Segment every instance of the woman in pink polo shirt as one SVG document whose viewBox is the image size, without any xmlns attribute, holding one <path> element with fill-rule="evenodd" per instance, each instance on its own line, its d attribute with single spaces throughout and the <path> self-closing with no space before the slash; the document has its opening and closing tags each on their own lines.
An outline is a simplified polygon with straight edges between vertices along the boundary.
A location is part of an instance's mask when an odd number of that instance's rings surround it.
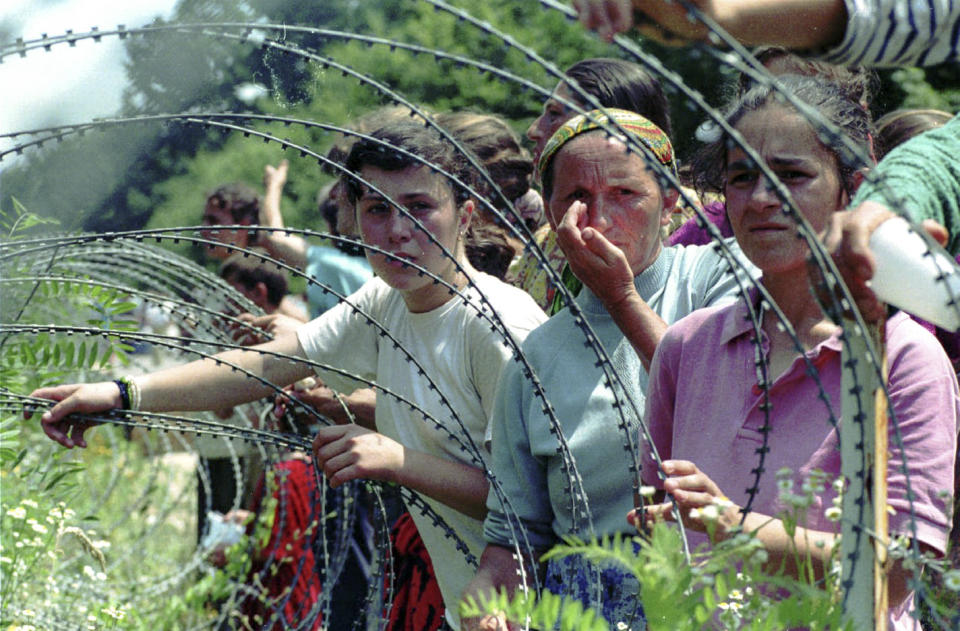
<svg viewBox="0 0 960 631">
<path fill-rule="evenodd" d="M 730 306 L 699 310 L 668 328 L 651 365 L 646 420 L 662 463 L 659 469 L 648 447 L 644 457 L 643 479 L 674 498 L 693 545 L 706 541 L 706 527 L 695 510 L 727 498 L 734 505 L 722 510 L 715 527 L 719 538 L 741 523 L 742 507 L 750 506 L 742 524 L 767 547 L 770 568 L 785 567 L 796 574 L 795 558 L 810 558 L 821 575 L 827 565 L 840 525 L 825 516 L 834 494 L 831 487 L 813 503 L 791 539 L 777 515 L 783 512 L 775 472 L 788 467 L 797 486 L 816 468 L 834 477 L 841 471 L 836 423 L 841 421 L 841 329 L 825 316 L 809 287 L 807 272 L 808 246 L 799 236 L 794 211 L 799 211 L 817 233 L 824 229 L 832 213 L 845 208 L 864 173 L 841 158 L 836 137 L 825 142 L 808 120 L 767 86 L 757 86 L 730 105 L 726 118 L 790 194 L 795 205 L 788 207 L 744 150 L 725 137 L 704 154 L 702 177 L 724 192 L 732 228 L 744 253 L 762 270 L 762 284 L 786 319 L 786 328 L 755 289 Z M 915 537 L 921 548 L 943 555 L 950 526 L 945 497 L 952 494 L 960 397 L 950 365 L 935 337 L 900 313 L 886 322 L 891 428 L 888 476 L 891 533 Z M 780 78 L 795 97 L 815 109 L 864 155 L 869 155 L 869 115 L 830 83 L 814 78 L 789 76 Z M 919 629 L 907 580 L 910 573 L 895 562 L 890 573 L 890 629 Z M 674 519 L 670 502 L 647 507 L 646 519 Z M 901 439 L 892 435 L 896 424 Z"/>
</svg>

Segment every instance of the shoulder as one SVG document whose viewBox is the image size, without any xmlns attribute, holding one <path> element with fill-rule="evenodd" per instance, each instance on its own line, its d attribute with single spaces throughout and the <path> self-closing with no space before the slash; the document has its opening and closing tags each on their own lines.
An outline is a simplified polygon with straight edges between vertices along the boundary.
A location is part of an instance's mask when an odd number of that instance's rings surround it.
<svg viewBox="0 0 960 631">
<path fill-rule="evenodd" d="M 519 332 L 528 333 L 547 320 L 547 316 L 528 293 L 483 272 L 476 272 L 470 276 L 474 284 L 474 293 L 469 296 L 470 300 L 478 303 L 479 308 L 489 312 L 490 306 L 494 309 L 506 328 L 515 333 Z M 482 294 L 487 301 L 480 301 L 475 292 Z"/>
<path fill-rule="evenodd" d="M 694 311 L 668 326 L 662 339 L 661 344 L 665 342 L 672 345 L 703 344 L 707 339 L 715 338 L 738 328 L 738 320 L 745 312 L 745 304 L 741 298 L 733 302 L 705 307 Z"/>
<path fill-rule="evenodd" d="M 886 322 L 886 332 L 887 355 L 891 381 L 907 373 L 932 378 L 940 376 L 951 377 L 953 373 L 950 361 L 936 337 L 926 329 L 903 312 L 899 312 Z"/>
</svg>

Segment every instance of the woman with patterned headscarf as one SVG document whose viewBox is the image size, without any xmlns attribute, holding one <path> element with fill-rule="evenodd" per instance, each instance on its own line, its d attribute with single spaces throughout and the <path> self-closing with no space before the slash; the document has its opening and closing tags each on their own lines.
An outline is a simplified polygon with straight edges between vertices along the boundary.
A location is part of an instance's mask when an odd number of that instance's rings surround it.
<svg viewBox="0 0 960 631">
<path fill-rule="evenodd" d="M 641 115 L 621 110 L 604 110 L 575 117 L 562 126 L 545 145 L 539 163 L 548 215 L 571 267 L 586 287 L 576 299 L 576 309 L 565 308 L 530 334 L 522 348 L 537 378 L 526 377 L 517 363 L 502 373 L 491 421 L 491 468 L 508 501 L 489 495 L 484 534 L 488 544 L 467 595 L 488 595 L 491 588 L 512 591 L 521 585 L 517 558 L 534 559 L 569 534 L 588 539 L 632 531 L 623 516 L 632 508 L 636 475 L 628 448 L 639 427 L 638 411 L 643 409 L 649 359 L 666 325 L 695 310 L 735 296 L 735 281 L 729 265 L 711 247 L 663 247 L 661 234 L 678 199 L 673 149 L 666 133 Z M 536 562 L 524 566 L 531 587 L 542 583 L 553 592 L 572 596 L 601 612 L 614 628 L 644 628 L 638 587 L 630 576 L 614 567 L 597 567 L 579 557 L 566 557 L 539 568 Z M 620 380 L 612 385 L 591 344 L 585 344 L 583 321 L 588 322 Z M 502 629 L 503 621 L 491 617 L 468 621 L 467 629 Z M 630 331 L 636 347 L 622 335 L 620 325 Z M 545 398 L 538 396 L 536 383 L 542 386 Z M 627 303 L 604 302 L 599 296 Z M 622 312 L 629 321 L 613 318 Z"/>
</svg>

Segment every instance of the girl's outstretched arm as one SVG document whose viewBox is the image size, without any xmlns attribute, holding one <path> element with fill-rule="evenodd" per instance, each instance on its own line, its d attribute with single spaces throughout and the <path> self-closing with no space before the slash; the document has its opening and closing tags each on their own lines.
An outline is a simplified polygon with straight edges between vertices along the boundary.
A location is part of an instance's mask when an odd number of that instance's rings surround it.
<svg viewBox="0 0 960 631">
<path fill-rule="evenodd" d="M 256 375 L 273 384 L 283 386 L 314 373 L 308 364 L 269 354 L 277 353 L 303 359 L 305 355 L 295 334 L 290 334 L 249 349 L 226 351 L 213 358 L 200 360 L 134 378 L 134 387 L 140 390 L 139 410 L 155 412 L 215 410 L 255 400 L 274 393 L 273 389 L 247 374 Z M 41 422 L 45 433 L 53 440 L 68 448 L 87 446 L 83 434 L 90 424 L 70 417 L 73 413 L 95 413 L 123 408 L 120 387 L 113 381 L 88 384 L 73 384 L 41 388 L 31 393 L 32 397 L 51 399 L 58 402 L 41 416 Z M 32 409 L 25 412 L 26 419 L 32 416 Z"/>
</svg>

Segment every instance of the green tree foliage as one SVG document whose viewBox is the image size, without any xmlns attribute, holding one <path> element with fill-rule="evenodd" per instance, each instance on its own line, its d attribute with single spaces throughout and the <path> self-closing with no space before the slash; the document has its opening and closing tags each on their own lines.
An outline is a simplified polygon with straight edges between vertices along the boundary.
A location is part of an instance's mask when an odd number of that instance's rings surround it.
<svg viewBox="0 0 960 631">
<path fill-rule="evenodd" d="M 204 192 L 223 182 L 241 179 L 258 185 L 264 163 L 279 161 L 284 154 L 277 145 L 201 126 L 178 123 L 136 125 L 69 138 L 36 152 L 4 173 L 3 205 L 14 195 L 37 212 L 59 219 L 65 229 L 117 230 L 198 223 Z M 122 114 L 251 111 L 341 125 L 390 99 L 317 60 L 311 61 L 237 37 L 243 30 L 232 28 L 230 38 L 212 26 L 202 31 L 156 33 L 126 38 L 128 80 Z M 411 0 L 296 2 L 256 0 L 238 4 L 227 0 L 181 0 L 170 23 L 258 22 L 264 24 L 299 25 L 374 36 L 471 58 L 520 76 L 549 92 L 557 81 L 544 67 L 490 32 L 424 2 Z M 544 94 L 435 56 L 315 34 L 263 30 L 264 34 L 369 75 L 405 98 L 432 111 L 467 108 L 503 114 L 521 134 L 539 109 Z M 511 37 L 561 69 L 584 57 L 626 55 L 622 51 L 588 34 L 562 14 L 534 2 L 495 0 L 484 3 L 457 3 L 474 18 Z M 955 64 L 932 69 L 883 71 L 874 110 L 877 115 L 901 105 L 956 109 L 960 102 L 960 75 Z M 733 71 L 699 47 L 668 48 L 638 40 L 639 44 L 715 105 L 721 103 Z M 319 229 L 315 207 L 315 193 L 329 178 L 314 160 L 292 160 L 284 211 L 290 225 Z M 677 150 L 685 158 L 695 147 L 693 132 L 706 116 L 669 85 Z M 336 138 L 331 132 L 267 125 L 261 129 L 323 152 Z M 251 84 L 265 87 L 265 97 L 246 102 L 238 88 Z"/>
</svg>

